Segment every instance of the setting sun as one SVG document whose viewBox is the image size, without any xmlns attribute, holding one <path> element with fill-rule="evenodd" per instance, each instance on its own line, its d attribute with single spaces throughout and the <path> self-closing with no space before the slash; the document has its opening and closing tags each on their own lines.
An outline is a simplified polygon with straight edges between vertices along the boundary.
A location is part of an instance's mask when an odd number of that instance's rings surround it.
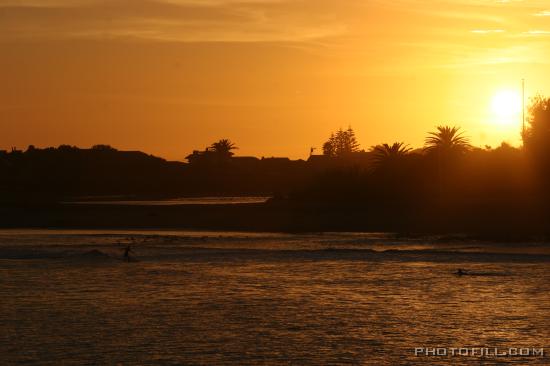
<svg viewBox="0 0 550 366">
<path fill-rule="evenodd" d="M 493 97 L 491 103 L 491 108 L 493 115 L 495 124 L 500 125 L 512 125 L 519 122 L 522 106 L 522 102 L 520 93 L 514 90 L 499 90 Z"/>
</svg>

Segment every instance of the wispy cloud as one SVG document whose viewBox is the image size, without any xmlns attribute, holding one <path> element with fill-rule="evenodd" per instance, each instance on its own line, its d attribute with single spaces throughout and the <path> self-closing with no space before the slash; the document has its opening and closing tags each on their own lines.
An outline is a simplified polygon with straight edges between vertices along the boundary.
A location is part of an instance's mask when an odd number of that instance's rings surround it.
<svg viewBox="0 0 550 366">
<path fill-rule="evenodd" d="M 25 8 L 26 7 L 48 8 L 63 7 L 76 7 L 85 5 L 89 5 L 97 2 L 97 0 L 0 0 L 0 8 L 17 7 Z"/>
<path fill-rule="evenodd" d="M 475 29 L 470 31 L 470 32 L 476 34 L 488 34 L 503 33 L 506 31 L 502 29 Z"/>
<path fill-rule="evenodd" d="M 90 0 L 38 0 L 0 1 L 0 39 L 13 38 L 21 39 L 60 38 L 128 38 L 188 42 L 304 42 L 317 40 L 341 34 L 346 31 L 345 21 L 331 16 L 327 10 L 314 8 L 309 13 L 293 11 L 293 2 L 280 0 L 111 0 L 107 2 Z"/>
<path fill-rule="evenodd" d="M 431 54 L 431 63 L 439 65 L 459 62 L 465 59 L 471 59 L 491 48 L 506 49 L 528 43 L 542 42 L 549 33 L 539 17 L 550 16 L 550 10 L 534 12 L 547 6 L 547 0 L 502 1 L 494 0 L 433 0 L 428 6 L 424 0 L 348 0 L 344 2 L 336 0 L 23 0 L 0 0 L 0 41 L 55 39 L 111 40 L 116 39 L 158 42 L 205 43 L 223 42 L 228 43 L 284 43 L 293 47 L 313 48 L 326 55 L 330 53 L 348 57 L 380 55 L 377 62 L 385 66 L 392 61 L 398 63 L 417 58 L 425 60 L 424 55 L 419 56 L 419 49 L 403 48 L 405 44 L 425 44 L 422 50 Z M 512 62 L 514 56 L 490 56 L 491 62 Z M 403 52 L 410 53 L 402 58 Z M 419 65 L 426 63 L 418 60 Z"/>
<path fill-rule="evenodd" d="M 526 32 L 524 32 L 525 35 L 534 36 L 546 36 L 550 35 L 550 31 L 544 30 L 530 30 Z"/>
</svg>

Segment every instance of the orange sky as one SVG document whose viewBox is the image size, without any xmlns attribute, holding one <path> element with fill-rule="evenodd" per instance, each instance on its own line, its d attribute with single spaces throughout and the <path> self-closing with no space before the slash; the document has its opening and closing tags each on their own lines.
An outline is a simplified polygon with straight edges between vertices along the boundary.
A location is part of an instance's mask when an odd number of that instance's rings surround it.
<svg viewBox="0 0 550 366">
<path fill-rule="evenodd" d="M 462 125 L 475 144 L 495 146 L 504 140 L 517 144 L 520 125 L 519 115 L 502 124 L 491 106 L 493 96 L 503 90 L 521 91 L 521 78 L 526 78 L 528 96 L 537 92 L 550 94 L 550 2 L 546 0 L 361 0 L 105 0 L 0 0 L 0 148 L 70 144 L 86 147 L 102 142 L 126 150 L 141 150 L 170 159 L 182 160 L 191 150 L 205 147 L 216 139 L 229 138 L 240 146 L 239 155 L 307 157 L 310 146 L 320 147 L 332 130 L 350 125 L 356 130 L 362 149 L 381 142 L 405 141 L 415 147 L 421 146 L 426 133 L 439 123 Z"/>
</svg>

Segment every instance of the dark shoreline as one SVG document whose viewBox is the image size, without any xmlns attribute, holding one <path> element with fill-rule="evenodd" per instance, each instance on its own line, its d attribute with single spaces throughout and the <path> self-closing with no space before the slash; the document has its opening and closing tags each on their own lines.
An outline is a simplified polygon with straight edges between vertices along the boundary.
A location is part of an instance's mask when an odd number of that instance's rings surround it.
<svg viewBox="0 0 550 366">
<path fill-rule="evenodd" d="M 549 237 L 546 220 L 535 220 L 532 216 L 506 217 L 496 220 L 492 217 L 485 221 L 461 217 L 439 216 L 418 210 L 410 213 L 402 212 L 397 216 L 391 208 L 384 212 L 369 210 L 362 207 L 342 207 L 300 204 L 285 202 L 270 202 L 266 203 L 151 206 L 130 205 L 72 204 L 50 203 L 14 203 L 0 205 L 0 228 L 9 229 L 33 228 L 40 229 L 155 229 L 269 232 L 303 233 L 308 232 L 390 232 L 409 237 L 435 234 L 453 237 L 483 240 L 522 241 L 544 240 Z"/>
</svg>

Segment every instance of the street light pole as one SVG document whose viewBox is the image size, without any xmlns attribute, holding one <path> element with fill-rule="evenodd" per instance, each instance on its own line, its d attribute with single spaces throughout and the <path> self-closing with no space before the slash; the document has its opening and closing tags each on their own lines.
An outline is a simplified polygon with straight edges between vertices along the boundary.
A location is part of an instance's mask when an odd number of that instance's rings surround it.
<svg viewBox="0 0 550 366">
<path fill-rule="evenodd" d="M 525 132 L 525 79 L 522 79 L 522 136 Z"/>
</svg>

